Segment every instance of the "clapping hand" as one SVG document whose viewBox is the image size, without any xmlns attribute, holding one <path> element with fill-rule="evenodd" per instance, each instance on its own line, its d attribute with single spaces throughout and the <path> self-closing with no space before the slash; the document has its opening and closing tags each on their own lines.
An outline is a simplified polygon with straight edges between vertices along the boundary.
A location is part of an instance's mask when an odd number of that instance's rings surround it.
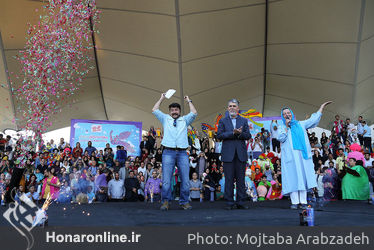
<svg viewBox="0 0 374 250">
<path fill-rule="evenodd" d="M 242 126 L 238 129 L 234 129 L 233 132 L 235 135 L 240 135 L 242 132 Z"/>
</svg>

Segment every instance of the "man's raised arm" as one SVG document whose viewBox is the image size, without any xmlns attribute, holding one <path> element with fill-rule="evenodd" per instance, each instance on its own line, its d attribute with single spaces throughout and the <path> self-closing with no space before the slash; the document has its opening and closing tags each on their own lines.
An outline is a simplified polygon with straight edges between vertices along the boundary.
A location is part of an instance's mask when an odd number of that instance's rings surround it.
<svg viewBox="0 0 374 250">
<path fill-rule="evenodd" d="M 160 106 L 162 102 L 165 98 L 165 93 L 162 93 L 160 98 L 155 104 L 152 110 L 152 112 L 153 112 L 159 109 Z"/>
<path fill-rule="evenodd" d="M 190 111 L 191 112 L 195 114 L 197 114 L 197 111 L 192 102 L 189 98 L 190 97 L 186 96 L 184 97 L 187 102 L 188 102 Z"/>
</svg>

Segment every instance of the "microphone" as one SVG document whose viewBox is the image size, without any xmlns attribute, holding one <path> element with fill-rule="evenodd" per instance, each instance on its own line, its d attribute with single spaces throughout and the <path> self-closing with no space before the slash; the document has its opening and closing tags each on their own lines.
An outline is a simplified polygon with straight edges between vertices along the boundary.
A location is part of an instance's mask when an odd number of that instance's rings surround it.
<svg viewBox="0 0 374 250">
<path fill-rule="evenodd" d="M 291 121 L 292 117 L 291 119 L 288 115 L 287 118 L 287 119 Z M 291 124 L 290 123 L 288 124 L 291 129 Z"/>
</svg>

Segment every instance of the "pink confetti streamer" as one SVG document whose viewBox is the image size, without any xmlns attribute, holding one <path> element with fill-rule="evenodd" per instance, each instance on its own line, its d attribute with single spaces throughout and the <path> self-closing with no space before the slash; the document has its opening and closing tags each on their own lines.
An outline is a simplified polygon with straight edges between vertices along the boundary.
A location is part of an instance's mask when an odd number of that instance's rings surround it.
<svg viewBox="0 0 374 250">
<path fill-rule="evenodd" d="M 12 82 L 12 89 L 17 101 L 16 113 L 20 114 L 19 119 L 25 121 L 25 125 L 24 129 L 34 131 L 34 139 L 41 140 L 43 134 L 52 124 L 50 116 L 58 113 L 65 104 L 71 103 L 70 97 L 80 89 L 83 80 L 93 68 L 88 66 L 90 61 L 94 60 L 89 52 L 93 49 L 92 38 L 91 22 L 95 33 L 99 15 L 99 10 L 97 10 L 95 0 L 50 0 L 48 5 L 44 6 L 46 15 L 41 15 L 38 23 L 34 25 L 29 25 L 27 32 L 27 41 L 25 47 L 16 58 L 22 64 L 22 76 L 23 80 L 22 84 L 17 86 Z"/>
</svg>

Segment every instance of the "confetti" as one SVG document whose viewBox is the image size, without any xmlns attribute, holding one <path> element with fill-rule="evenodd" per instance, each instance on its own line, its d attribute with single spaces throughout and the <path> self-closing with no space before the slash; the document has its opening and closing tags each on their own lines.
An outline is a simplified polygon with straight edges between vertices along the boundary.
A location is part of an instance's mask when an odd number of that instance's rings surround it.
<svg viewBox="0 0 374 250">
<path fill-rule="evenodd" d="M 87 66 L 94 59 L 90 52 L 93 48 L 91 37 L 93 32 L 97 32 L 96 25 L 99 21 L 99 11 L 96 7 L 96 0 L 49 0 L 49 4 L 42 6 L 45 10 L 36 25 L 28 24 L 26 43 L 25 47 L 16 58 L 22 66 L 21 75 L 22 83 L 18 84 L 11 82 L 13 92 L 17 101 L 16 111 L 19 120 L 25 123 L 22 129 L 34 132 L 34 138 L 37 142 L 42 140 L 42 136 L 53 124 L 50 116 L 61 112 L 62 107 L 70 103 L 69 98 L 80 89 L 83 80 L 93 68 Z"/>
<path fill-rule="evenodd" d="M 73 96 L 80 88 L 83 80 L 93 67 L 87 67 L 88 63 L 93 59 L 89 53 L 93 46 L 90 38 L 93 32 L 97 32 L 96 28 L 99 12 L 96 8 L 95 0 L 50 0 L 48 5 L 44 6 L 46 14 L 40 16 L 39 22 L 35 25 L 28 24 L 25 48 L 15 57 L 20 63 L 22 67 L 21 74 L 10 73 L 11 90 L 14 94 L 16 106 L 15 112 L 19 116 L 12 119 L 12 123 L 20 122 L 19 127 L 26 132 L 26 136 L 30 132 L 34 136 L 34 140 L 27 136 L 19 139 L 20 152 L 14 156 L 16 167 L 23 168 L 29 155 L 36 147 L 36 142 L 40 142 L 39 147 L 43 144 L 42 136 L 53 123 L 50 116 L 61 112 L 61 108 L 69 103 L 69 97 Z M 22 83 L 15 84 L 11 80 L 11 75 L 18 79 L 23 79 Z M 4 88 L 9 88 L 4 84 L 0 85 Z"/>
</svg>

